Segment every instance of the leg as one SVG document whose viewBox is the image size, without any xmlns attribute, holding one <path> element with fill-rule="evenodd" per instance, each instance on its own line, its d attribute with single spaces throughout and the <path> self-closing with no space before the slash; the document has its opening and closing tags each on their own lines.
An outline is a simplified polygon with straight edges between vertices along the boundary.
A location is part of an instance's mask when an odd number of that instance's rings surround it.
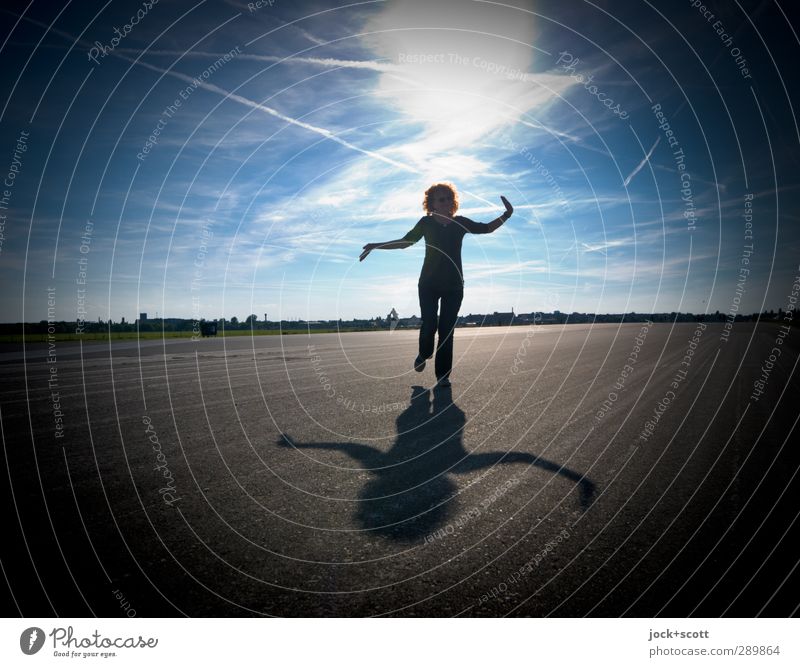
<svg viewBox="0 0 800 667">
<path fill-rule="evenodd" d="M 435 362 L 435 370 L 437 379 L 449 376 L 452 367 L 454 330 L 463 297 L 463 290 L 443 291 L 441 299 L 441 309 L 438 326 L 438 345 Z"/>
<path fill-rule="evenodd" d="M 422 322 L 419 337 L 419 356 L 423 359 L 428 359 L 433 355 L 435 338 L 438 320 L 437 316 L 438 304 L 438 296 L 430 287 L 420 286 L 418 288 Z"/>
</svg>

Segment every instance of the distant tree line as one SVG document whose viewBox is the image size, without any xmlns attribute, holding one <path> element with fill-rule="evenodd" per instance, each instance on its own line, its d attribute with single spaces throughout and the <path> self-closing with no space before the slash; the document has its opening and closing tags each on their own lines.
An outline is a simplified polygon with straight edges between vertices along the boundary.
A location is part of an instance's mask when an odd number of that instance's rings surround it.
<svg viewBox="0 0 800 667">
<path fill-rule="evenodd" d="M 124 332 L 191 332 L 197 330 L 201 321 L 216 321 L 219 330 L 244 330 L 321 329 L 361 327 L 389 328 L 391 320 L 379 316 L 369 319 L 305 321 L 298 320 L 265 321 L 252 314 L 241 321 L 236 317 L 204 320 L 177 318 L 155 318 L 132 322 L 120 321 L 86 321 L 82 328 L 85 333 Z M 552 313 L 541 313 L 519 314 L 504 320 L 502 324 L 555 324 L 597 322 L 607 323 L 652 321 L 657 322 L 725 322 L 726 314 L 720 312 L 701 314 L 672 312 L 647 314 L 634 312 L 617 314 L 567 313 L 556 311 Z M 25 334 L 75 333 L 76 322 L 42 320 L 34 323 L 0 323 L 0 334 L 13 335 Z M 777 312 L 772 310 L 746 315 L 736 314 L 735 322 L 784 321 L 784 311 L 779 308 Z M 495 315 L 471 315 L 467 318 L 459 316 L 459 322 L 464 325 L 469 318 L 471 324 L 479 326 L 491 326 L 500 323 Z M 399 318 L 398 326 L 419 326 L 419 318 Z"/>
</svg>

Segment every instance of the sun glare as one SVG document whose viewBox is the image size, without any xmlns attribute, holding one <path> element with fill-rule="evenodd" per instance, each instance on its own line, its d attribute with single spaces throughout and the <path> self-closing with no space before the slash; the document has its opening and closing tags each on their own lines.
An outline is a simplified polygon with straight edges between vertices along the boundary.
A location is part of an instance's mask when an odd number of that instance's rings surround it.
<svg viewBox="0 0 800 667">
<path fill-rule="evenodd" d="M 562 93 L 572 83 L 569 77 L 550 74 L 531 74 L 538 57 L 548 59 L 532 43 L 535 34 L 532 15 L 478 3 L 453 2 L 438 6 L 428 13 L 420 12 L 420 5 L 413 2 L 399 2 L 390 6 L 370 22 L 368 29 L 375 32 L 363 40 L 379 57 L 390 59 L 401 71 L 381 73 L 374 95 L 395 111 L 399 111 L 419 123 L 422 131 L 411 143 L 397 150 L 397 154 L 421 164 L 455 150 L 461 151 L 499 127 L 513 124 L 525 113 L 542 106 Z M 492 32 L 486 31 L 486 25 L 492 25 Z"/>
</svg>

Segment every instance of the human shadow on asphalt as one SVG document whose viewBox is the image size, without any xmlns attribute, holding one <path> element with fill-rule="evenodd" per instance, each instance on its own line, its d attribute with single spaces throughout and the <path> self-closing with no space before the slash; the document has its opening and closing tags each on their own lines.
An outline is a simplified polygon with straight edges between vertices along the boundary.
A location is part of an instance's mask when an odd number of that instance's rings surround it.
<svg viewBox="0 0 800 667">
<path fill-rule="evenodd" d="M 361 464 L 373 476 L 359 495 L 357 518 L 363 528 L 397 540 L 414 540 L 425 537 L 444 524 L 451 503 L 447 502 L 458 493 L 458 486 L 449 476 L 469 473 L 498 464 L 531 464 L 564 477 L 577 485 L 581 507 L 586 510 L 594 498 L 595 485 L 583 475 L 546 459 L 525 452 L 509 451 L 495 451 L 471 454 L 466 451 L 462 442 L 462 434 L 466 421 L 464 412 L 453 402 L 450 388 L 437 387 L 433 392 L 425 387 L 413 386 L 410 406 L 396 419 L 398 437 L 386 453 L 375 446 L 346 442 L 294 442 L 286 433 L 277 441 L 280 446 L 301 449 L 332 449 L 342 451 Z"/>
</svg>

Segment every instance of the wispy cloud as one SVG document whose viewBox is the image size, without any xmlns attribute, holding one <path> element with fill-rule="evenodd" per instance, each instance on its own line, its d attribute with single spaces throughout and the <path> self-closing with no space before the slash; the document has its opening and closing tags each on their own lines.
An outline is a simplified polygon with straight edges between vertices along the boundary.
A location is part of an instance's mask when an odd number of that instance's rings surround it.
<svg viewBox="0 0 800 667">
<path fill-rule="evenodd" d="M 141 66 L 171 77 L 176 78 L 222 96 L 226 99 L 263 112 L 285 122 L 322 136 L 340 145 L 405 171 L 414 172 L 414 168 L 408 165 L 387 157 L 378 152 L 362 148 L 343 139 L 330 130 L 313 125 L 286 115 L 269 106 L 259 103 L 210 83 L 176 72 L 158 67 L 144 62 L 119 55 L 119 57 Z"/>
<path fill-rule="evenodd" d="M 408 165 L 385 156 L 377 152 L 359 147 L 339 137 L 333 131 L 310 124 L 282 113 L 273 108 L 227 90 L 221 87 L 181 73 L 176 71 L 164 69 L 143 61 L 140 57 L 135 59 L 127 56 L 119 51 L 109 51 L 112 56 L 170 77 L 181 80 L 222 96 L 227 99 L 258 110 L 291 124 L 322 136 L 345 147 L 386 163 L 404 171 L 415 172 L 414 168 Z M 86 48 L 93 48 L 93 45 L 87 43 L 66 32 L 50 28 L 54 33 L 65 37 L 75 43 L 81 44 Z M 31 20 L 35 24 L 44 26 L 40 22 Z"/>
</svg>

